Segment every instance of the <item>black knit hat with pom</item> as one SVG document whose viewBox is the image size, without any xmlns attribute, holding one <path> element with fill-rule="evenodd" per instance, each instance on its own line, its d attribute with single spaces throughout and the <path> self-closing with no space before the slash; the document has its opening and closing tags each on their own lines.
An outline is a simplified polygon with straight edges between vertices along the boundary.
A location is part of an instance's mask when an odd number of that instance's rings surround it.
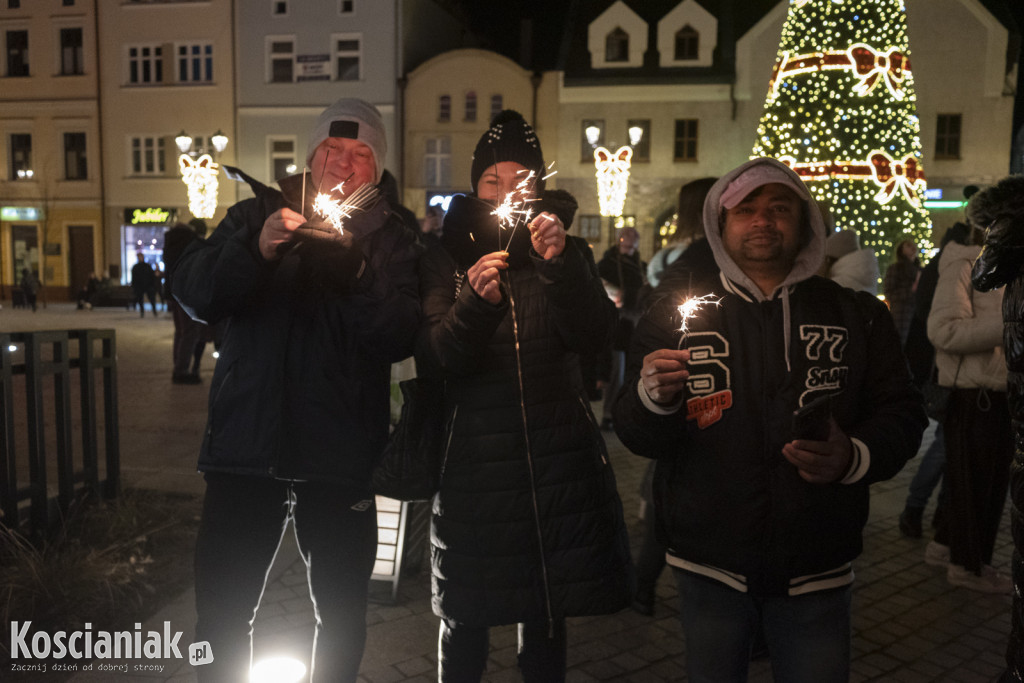
<svg viewBox="0 0 1024 683">
<path fill-rule="evenodd" d="M 471 178 L 472 188 L 476 191 L 478 181 L 485 170 L 499 162 L 506 161 L 515 162 L 537 173 L 536 189 L 543 189 L 543 183 L 540 179 L 543 174 L 545 165 L 539 141 L 533 129 L 518 112 L 511 110 L 504 110 L 493 119 L 490 127 L 479 140 L 474 152 L 471 170 Z"/>
</svg>

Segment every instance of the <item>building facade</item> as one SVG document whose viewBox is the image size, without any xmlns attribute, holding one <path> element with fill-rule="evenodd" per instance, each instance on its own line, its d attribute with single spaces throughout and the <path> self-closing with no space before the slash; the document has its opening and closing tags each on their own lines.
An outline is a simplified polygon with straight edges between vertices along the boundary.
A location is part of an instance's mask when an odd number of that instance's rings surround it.
<svg viewBox="0 0 1024 683">
<path fill-rule="evenodd" d="M 64 299 L 87 281 L 89 273 L 102 267 L 103 206 L 100 113 L 96 43 L 97 26 L 94 0 L 43 0 L 36 2 L 7 1 L 0 5 L 0 187 L 0 298 L 6 298 L 26 268 L 34 271 L 42 284 L 40 300 Z"/>
</svg>

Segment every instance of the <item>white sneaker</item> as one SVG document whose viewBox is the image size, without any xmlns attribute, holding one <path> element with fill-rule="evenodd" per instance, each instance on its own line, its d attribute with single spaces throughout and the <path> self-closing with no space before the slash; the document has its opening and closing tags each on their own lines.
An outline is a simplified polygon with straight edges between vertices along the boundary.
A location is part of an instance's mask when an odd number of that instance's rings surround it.
<svg viewBox="0 0 1024 683">
<path fill-rule="evenodd" d="M 950 564 L 947 570 L 947 580 L 950 584 L 985 593 L 1005 595 L 1012 594 L 1013 584 L 1009 576 L 1003 574 L 990 565 L 984 565 L 979 575 L 958 565 Z"/>
<path fill-rule="evenodd" d="M 926 564 L 933 566 L 948 567 L 950 564 L 950 550 L 948 545 L 945 545 L 932 541 L 927 544 L 924 555 L 924 560 Z"/>
</svg>

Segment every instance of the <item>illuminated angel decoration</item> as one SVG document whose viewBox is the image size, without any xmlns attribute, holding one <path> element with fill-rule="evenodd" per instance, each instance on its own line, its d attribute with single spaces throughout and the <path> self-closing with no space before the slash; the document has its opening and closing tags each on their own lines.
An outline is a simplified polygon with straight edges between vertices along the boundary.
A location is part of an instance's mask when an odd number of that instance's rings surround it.
<svg viewBox="0 0 1024 683">
<path fill-rule="evenodd" d="M 602 216 L 621 216 L 627 193 L 631 161 L 633 151 L 631 147 L 622 146 L 613 154 L 604 147 L 597 147 L 594 152 L 600 211 Z"/>
<path fill-rule="evenodd" d="M 217 205 L 218 181 L 219 166 L 209 154 L 204 154 L 195 159 L 185 153 L 179 157 L 179 167 L 182 174 L 182 179 L 188 188 L 189 210 L 196 218 L 207 219 L 213 218 Z"/>
</svg>

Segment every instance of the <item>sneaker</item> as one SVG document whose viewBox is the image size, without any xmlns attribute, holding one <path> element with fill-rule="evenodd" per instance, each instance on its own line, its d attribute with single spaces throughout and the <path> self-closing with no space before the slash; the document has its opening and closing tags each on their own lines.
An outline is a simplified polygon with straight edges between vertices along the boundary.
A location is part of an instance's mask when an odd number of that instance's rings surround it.
<svg viewBox="0 0 1024 683">
<path fill-rule="evenodd" d="M 947 571 L 947 581 L 952 585 L 965 587 L 972 590 L 991 594 L 1008 595 L 1012 593 L 1013 585 L 1011 578 L 1000 572 L 990 565 L 984 565 L 979 575 L 959 565 L 949 564 Z"/>
<path fill-rule="evenodd" d="M 950 551 L 949 546 L 938 543 L 933 540 L 927 544 L 924 555 L 924 560 L 926 564 L 933 566 L 947 567 L 950 566 Z"/>
<path fill-rule="evenodd" d="M 922 538 L 922 524 L 923 508 L 907 506 L 899 516 L 899 527 L 901 534 L 909 538 Z"/>
</svg>

